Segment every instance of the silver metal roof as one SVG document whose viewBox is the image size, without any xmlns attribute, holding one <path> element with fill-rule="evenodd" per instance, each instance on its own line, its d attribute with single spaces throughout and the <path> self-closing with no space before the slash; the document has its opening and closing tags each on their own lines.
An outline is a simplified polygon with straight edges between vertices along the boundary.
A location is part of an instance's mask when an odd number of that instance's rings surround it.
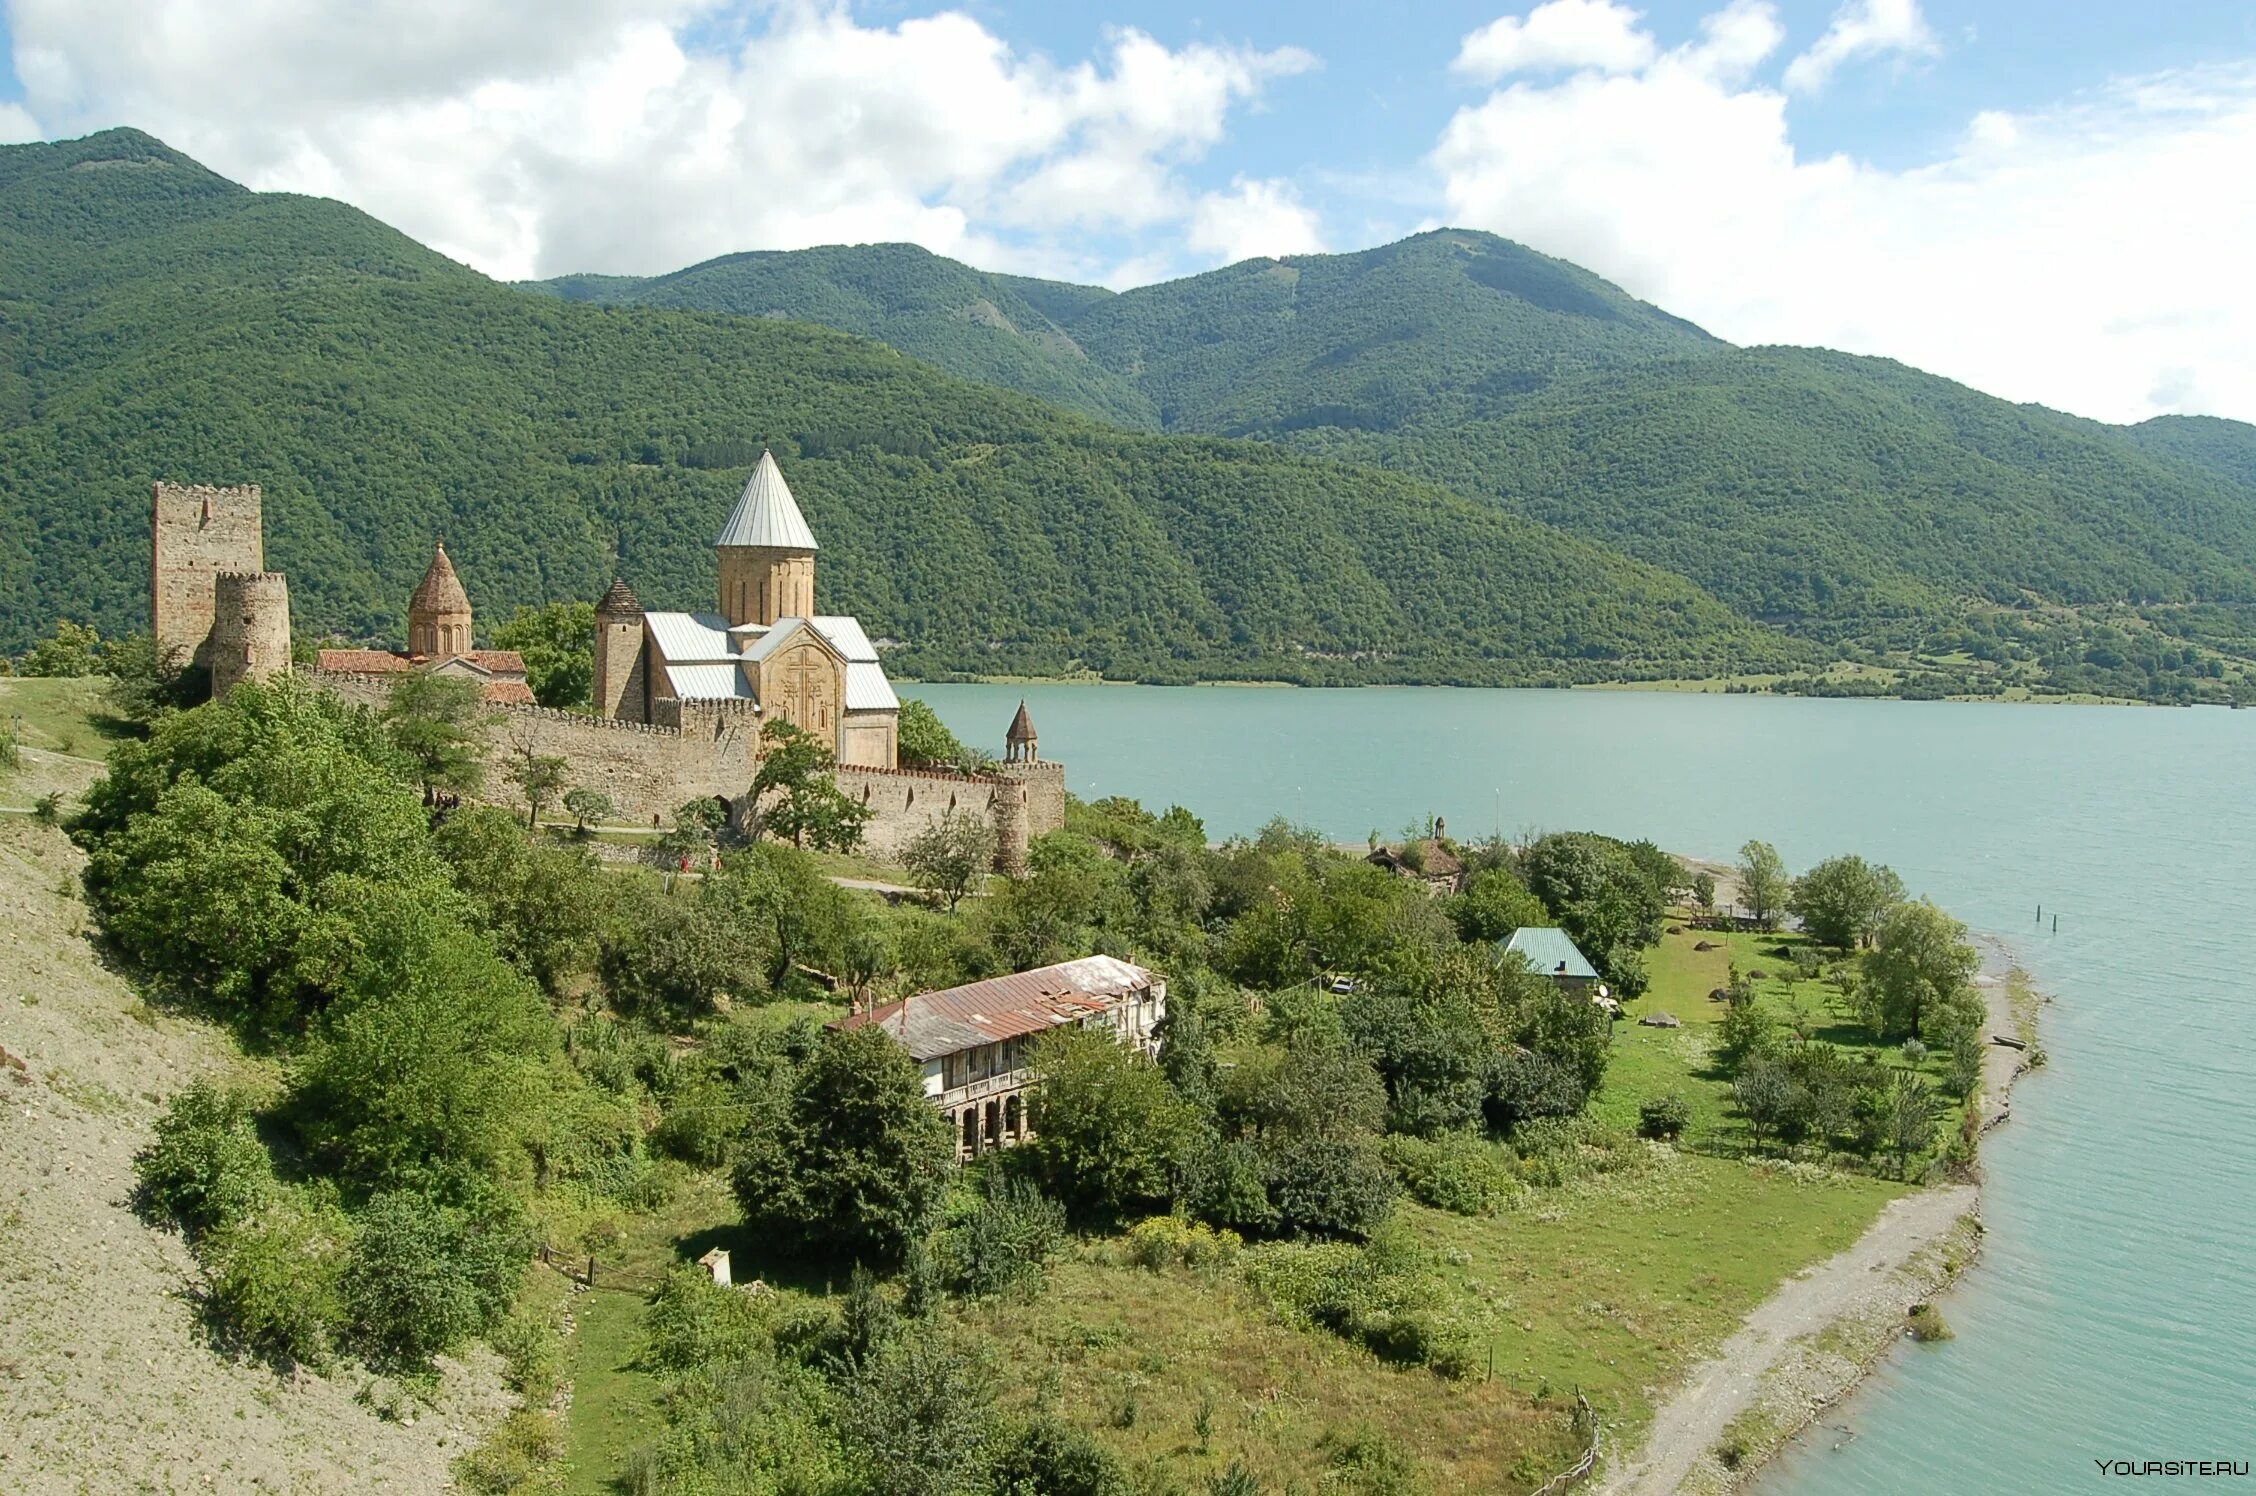
<svg viewBox="0 0 2256 1496">
<path fill-rule="evenodd" d="M 901 705 L 881 665 L 873 661 L 849 661 L 846 667 L 845 711 L 898 711 Z"/>
<path fill-rule="evenodd" d="M 734 664 L 692 663 L 666 665 L 666 674 L 676 696 L 686 700 L 735 699 L 750 700 L 755 696 L 739 667 Z"/>
<path fill-rule="evenodd" d="M 875 663 L 880 657 L 856 617 L 840 615 L 819 615 L 811 620 L 847 661 Z"/>
<path fill-rule="evenodd" d="M 672 663 L 734 661 L 740 651 L 727 635 L 725 618 L 716 614 L 696 614 L 677 612 L 647 612 L 644 616 L 645 627 L 664 661 Z"/>
<path fill-rule="evenodd" d="M 838 1021 L 833 1027 L 880 1026 L 917 1060 L 926 1061 L 1006 1039 L 1041 1033 L 1055 1027 L 1084 1022 L 1113 1010 L 1120 1002 L 1156 985 L 1153 972 L 1109 956 L 1096 956 L 916 996 Z"/>
<path fill-rule="evenodd" d="M 716 541 L 719 547 L 765 547 L 816 551 L 818 545 L 770 451 L 764 451 Z"/>
</svg>

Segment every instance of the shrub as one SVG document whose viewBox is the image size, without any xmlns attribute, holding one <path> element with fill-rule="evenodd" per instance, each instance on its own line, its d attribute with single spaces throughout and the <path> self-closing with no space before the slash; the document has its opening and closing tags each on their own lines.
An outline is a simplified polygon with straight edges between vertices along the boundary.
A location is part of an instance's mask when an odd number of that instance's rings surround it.
<svg viewBox="0 0 2256 1496">
<path fill-rule="evenodd" d="M 646 1312 L 647 1358 L 657 1368 L 679 1373 L 724 1366 L 762 1354 L 771 1342 L 752 1296 L 715 1285 L 705 1269 L 680 1264 L 669 1272 Z"/>
<path fill-rule="evenodd" d="M 862 1488 L 892 1496 L 953 1496 L 978 1488 L 978 1478 L 988 1460 L 994 1431 L 992 1386 L 985 1366 L 936 1333 L 902 1336 L 857 1373 L 839 1405 L 839 1427 L 846 1450 L 862 1472 Z"/>
<path fill-rule="evenodd" d="M 1673 1141 L 1680 1137 L 1690 1122 L 1690 1105 L 1682 1095 L 1674 1092 L 1641 1103 L 1639 1117 L 1639 1132 L 1644 1138 Z"/>
<path fill-rule="evenodd" d="M 1290 1138 L 1265 1150 L 1268 1191 L 1280 1229 L 1296 1234 L 1367 1237 L 1390 1213 L 1397 1188 L 1392 1172 L 1374 1146 L 1364 1140 L 1317 1137 Z"/>
<path fill-rule="evenodd" d="M 216 1228 L 203 1244 L 212 1313 L 245 1348 L 279 1362 L 319 1365 L 327 1359 L 344 1316 L 341 1283 L 350 1241 L 350 1224 L 334 1205 L 312 1203 L 294 1192 L 277 1191 L 258 1213 Z"/>
<path fill-rule="evenodd" d="M 1463 1216 L 1491 1216 L 1504 1208 L 1521 1188 L 1514 1174 L 1494 1146 L 1472 1137 L 1453 1137 L 1432 1140 L 1393 1135 L 1381 1141 L 1382 1152 L 1405 1190 L 1420 1203 Z"/>
<path fill-rule="evenodd" d="M 1328 1454 L 1330 1468 L 1322 1486 L 1328 1492 L 1337 1492 L 1344 1496 L 1421 1496 L 1430 1489 L 1401 1442 L 1367 1422 L 1344 1428 L 1329 1428 L 1319 1437 L 1318 1448 Z"/>
<path fill-rule="evenodd" d="M 1125 1236 L 1128 1259 L 1135 1265 L 1154 1270 L 1172 1266 L 1199 1268 L 1223 1265 L 1235 1258 L 1243 1242 L 1237 1233 L 1173 1215 L 1149 1217 L 1130 1228 Z"/>
<path fill-rule="evenodd" d="M 277 1189 L 270 1157 L 255 1128 L 250 1094 L 199 1080 L 175 1096 L 155 1124 L 155 1138 L 135 1156 L 136 1206 L 145 1218 L 173 1225 L 192 1241 L 253 1214 Z"/>
<path fill-rule="evenodd" d="M 1953 1332 L 1939 1311 L 1932 1303 L 1922 1303 L 1911 1307 L 1907 1321 L 1910 1334 L 1917 1342 L 1930 1343 L 1952 1338 Z"/>
<path fill-rule="evenodd" d="M 1392 1233 L 1362 1247 L 1341 1243 L 1272 1243 L 1246 1249 L 1240 1260 L 1247 1282 L 1287 1318 L 1327 1328 L 1385 1359 L 1407 1364 L 1425 1364 L 1444 1376 L 1461 1377 L 1473 1368 L 1473 1340 L 1469 1330 L 1448 1311 L 1448 1297 L 1430 1253 L 1407 1237 Z"/>
<path fill-rule="evenodd" d="M 1004 1493 L 1037 1493 L 1041 1496 L 1128 1496 L 1135 1489 L 1119 1465 L 1087 1432 L 1052 1416 L 1038 1416 L 1006 1435 L 990 1475 L 992 1489 Z"/>
<path fill-rule="evenodd" d="M 455 1462 L 454 1472 L 461 1487 L 477 1496 L 534 1496 L 555 1489 L 556 1468 L 565 1453 L 565 1433 L 559 1420 L 548 1412 L 520 1407 L 503 1420 L 481 1445 Z"/>
<path fill-rule="evenodd" d="M 417 1193 L 393 1191 L 376 1196 L 359 1215 L 359 1231 L 345 1280 L 344 1298 L 356 1337 L 373 1364 L 415 1368 L 487 1327 L 511 1302 L 530 1248 L 530 1238 L 513 1204 L 488 1187 L 474 1209 L 446 1205 Z"/>
<path fill-rule="evenodd" d="M 984 1195 L 966 1220 L 946 1234 L 944 1255 L 949 1279 L 959 1293 L 983 1297 L 1038 1285 L 1047 1266 L 1066 1237 L 1066 1218 L 1063 1208 L 1031 1182 L 996 1170 L 989 1172 Z"/>
</svg>

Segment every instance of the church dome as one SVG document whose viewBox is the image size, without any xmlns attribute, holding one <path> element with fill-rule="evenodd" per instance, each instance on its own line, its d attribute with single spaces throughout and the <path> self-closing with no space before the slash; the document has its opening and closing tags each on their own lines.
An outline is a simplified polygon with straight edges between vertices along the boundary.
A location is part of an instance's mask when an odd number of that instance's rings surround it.
<svg viewBox="0 0 2256 1496">
<path fill-rule="evenodd" d="M 440 542 L 425 576 L 413 594 L 410 604 L 410 614 L 438 615 L 467 614 L 472 606 L 448 556 Z"/>
</svg>

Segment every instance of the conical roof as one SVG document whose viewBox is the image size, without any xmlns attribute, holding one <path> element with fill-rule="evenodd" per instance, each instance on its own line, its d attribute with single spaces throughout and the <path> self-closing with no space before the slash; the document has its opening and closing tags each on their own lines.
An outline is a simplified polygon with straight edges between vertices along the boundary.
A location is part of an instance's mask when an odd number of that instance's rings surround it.
<svg viewBox="0 0 2256 1496">
<path fill-rule="evenodd" d="M 607 591 L 597 605 L 596 611 L 599 616 L 638 616 L 643 611 L 636 596 L 622 578 L 615 578 Z"/>
<path fill-rule="evenodd" d="M 814 551 L 819 547 L 770 451 L 764 451 L 715 543 L 719 547 L 757 547 Z"/>
<path fill-rule="evenodd" d="M 1012 744 L 1035 741 L 1037 736 L 1024 700 L 1022 699 L 1006 736 L 1006 742 Z"/>
<path fill-rule="evenodd" d="M 443 546 L 440 542 L 425 576 L 413 594 L 410 605 L 411 612 L 430 614 L 468 613 L 472 606 Z"/>
</svg>

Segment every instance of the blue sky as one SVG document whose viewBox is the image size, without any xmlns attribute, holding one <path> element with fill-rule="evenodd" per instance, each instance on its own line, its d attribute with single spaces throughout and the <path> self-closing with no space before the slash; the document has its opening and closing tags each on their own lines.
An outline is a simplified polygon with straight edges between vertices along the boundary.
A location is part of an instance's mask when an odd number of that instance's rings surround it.
<svg viewBox="0 0 2256 1496">
<path fill-rule="evenodd" d="M 904 238 L 985 266 L 1127 286 L 1255 255 L 1357 249 L 1443 222 L 1490 229 L 1575 261 L 1735 341 L 1815 343 L 1898 357 L 2003 394 L 2119 421 L 2174 409 L 2256 418 L 2256 303 L 2244 266 L 2256 235 L 2256 5 L 2207 0 L 2089 6 L 2014 0 L 1436 0 L 1410 7 L 1260 0 L 1220 7 L 1137 0 L 1105 6 L 904 0 L 547 0 L 547 4 L 363 0 L 350 8 L 282 0 L 0 0 L 0 141 L 138 124 L 248 185 L 335 195 L 490 273 L 657 272 L 733 250 Z"/>
</svg>

